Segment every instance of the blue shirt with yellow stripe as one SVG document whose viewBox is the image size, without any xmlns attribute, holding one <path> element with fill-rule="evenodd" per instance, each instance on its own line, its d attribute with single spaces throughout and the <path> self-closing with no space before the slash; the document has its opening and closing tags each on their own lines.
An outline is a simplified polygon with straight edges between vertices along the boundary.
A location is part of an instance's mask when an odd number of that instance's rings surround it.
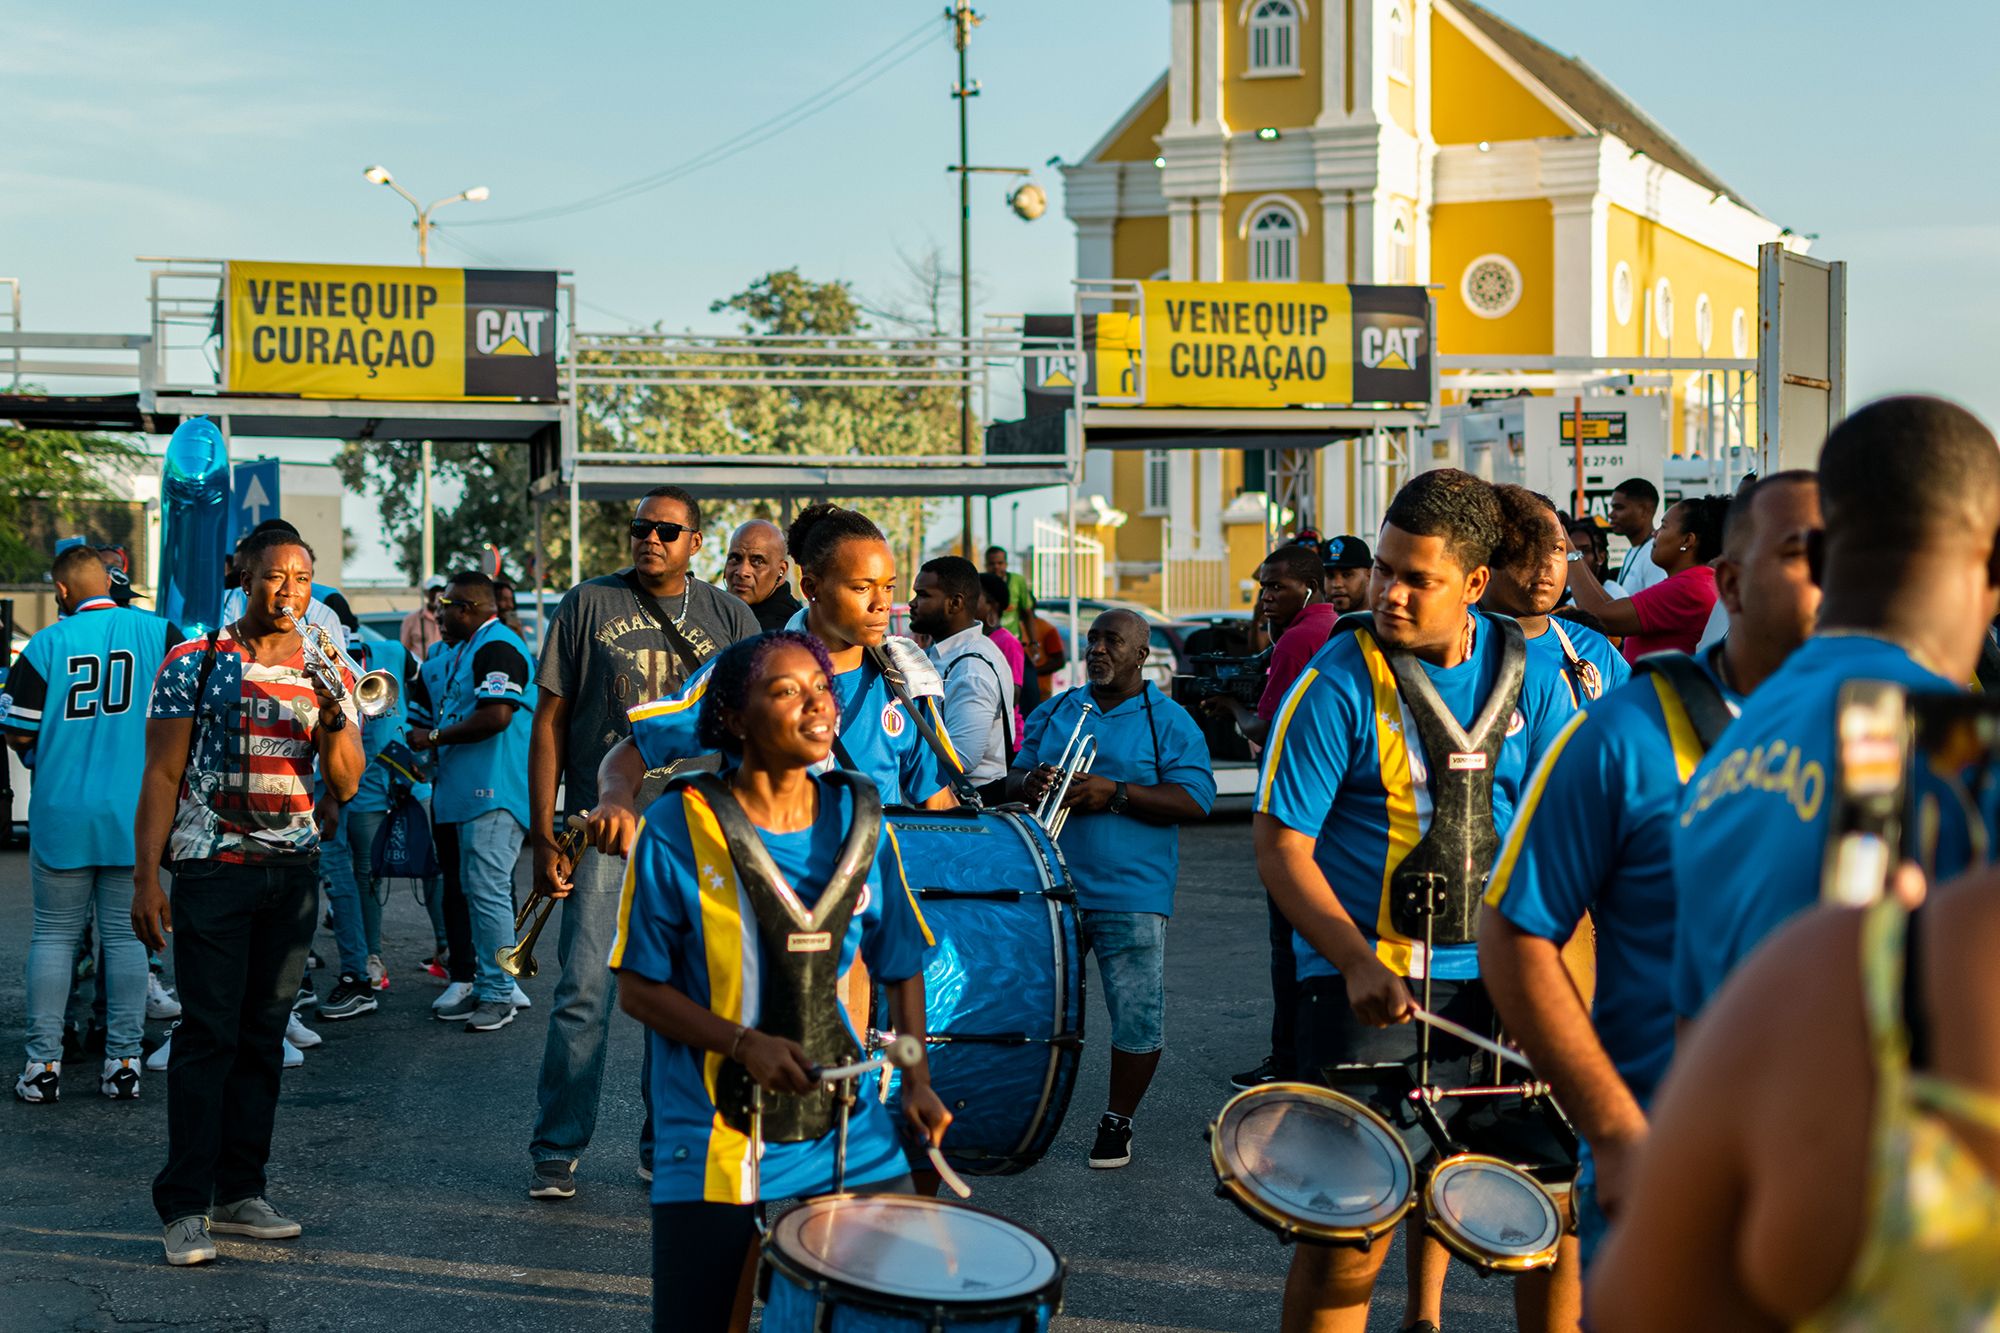
<svg viewBox="0 0 2000 1333">
<path fill-rule="evenodd" d="M 702 796 L 687 788 L 666 792 L 647 809 L 629 859 L 608 966 L 672 987 L 727 1021 L 755 1028 L 759 1023 L 764 946 L 717 820 Z M 653 1202 L 747 1203 L 825 1193 L 831 1186 L 835 1134 L 790 1144 L 766 1144 L 760 1180 L 750 1169 L 747 1136 L 723 1123 L 714 1096 L 724 1055 L 691 1047 L 649 1031 L 654 1140 Z M 847 974 L 858 951 L 874 977 L 888 983 L 922 974 L 924 951 L 934 942 L 904 878 L 893 834 L 886 824 L 858 906 L 841 941 L 840 971 Z M 758 831 L 780 873 L 808 908 L 817 902 L 841 849 L 852 814 L 852 797 L 834 783 L 818 782 L 819 810 L 811 828 L 791 833 Z M 894 1178 L 908 1169 L 889 1111 L 871 1085 L 866 1079 L 850 1121 L 846 1183 L 858 1185 Z"/>
<path fill-rule="evenodd" d="M 1682 792 L 1703 756 L 1699 741 L 1680 698 L 1660 675 L 1647 674 L 1587 705 L 1561 732 L 1536 770 L 1492 875 L 1485 902 L 1523 932 L 1562 945 L 1590 911 L 1595 924 L 1597 968 L 1592 1018 L 1607 1055 L 1642 1107 L 1648 1104 L 1674 1049 L 1674 1012 L 1668 995 L 1676 918 L 1672 844 Z M 1726 689 L 1713 663 L 1716 648 L 1701 661 L 1733 710 L 1741 700 Z"/>
<path fill-rule="evenodd" d="M 1539 668 L 1559 672 L 1574 707 L 1586 707 L 1595 699 L 1606 696 L 1631 678 L 1631 668 L 1617 648 L 1601 632 L 1551 616 L 1545 633 L 1527 640 L 1526 646 L 1531 670 Z M 1597 687 L 1594 692 L 1590 688 L 1592 680 L 1576 678 L 1587 673 L 1574 670 L 1564 649 L 1565 640 L 1579 662 L 1590 668 Z"/>
<path fill-rule="evenodd" d="M 919 805 L 947 785 L 942 763 L 916 727 L 878 669 L 865 655 L 857 668 L 836 674 L 831 682 L 840 710 L 839 741 L 855 770 L 874 780 L 885 805 Z M 701 701 L 706 692 L 716 659 L 711 658 L 672 696 L 630 709 L 633 741 L 649 771 L 677 761 L 711 753 L 696 736 Z M 915 700 L 948 750 L 950 744 L 934 698 Z M 838 763 L 838 750 L 824 765 L 829 769 Z"/>
<path fill-rule="evenodd" d="M 1396 931 L 1389 916 L 1389 876 L 1427 831 L 1431 812 L 1425 756 L 1382 649 L 1366 631 L 1337 632 L 1311 661 L 1278 709 L 1263 758 L 1254 809 L 1315 838 L 1315 859 L 1341 903 L 1385 965 L 1402 976 L 1421 975 L 1426 967 L 1421 945 Z M 1496 828 L 1504 835 L 1532 764 L 1575 711 L 1559 674 L 1530 664 L 1494 772 L 1493 812 Z M 1472 654 L 1451 669 L 1421 663 L 1447 708 L 1463 727 L 1472 724 L 1493 686 L 1500 664 L 1501 637 L 1493 618 L 1474 609 L 1475 636 Z M 1438 946 L 1429 971 L 1441 979 L 1462 980 L 1478 976 L 1476 944 Z M 1338 970 L 1295 933 L 1294 954 L 1298 979 L 1335 975 Z"/>
</svg>

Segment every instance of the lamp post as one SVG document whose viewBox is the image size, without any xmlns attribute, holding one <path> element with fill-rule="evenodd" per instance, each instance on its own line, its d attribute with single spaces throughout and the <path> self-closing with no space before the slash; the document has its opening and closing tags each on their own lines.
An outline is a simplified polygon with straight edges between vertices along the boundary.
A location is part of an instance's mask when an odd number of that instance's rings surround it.
<svg viewBox="0 0 2000 1333">
<path fill-rule="evenodd" d="M 425 206 L 396 182 L 389 170 L 377 163 L 364 169 L 364 178 L 372 183 L 388 187 L 409 203 L 415 211 L 420 266 L 428 267 L 428 238 L 432 225 L 431 214 L 439 208 L 458 201 L 484 202 L 491 193 L 485 186 L 471 187 Z M 427 438 L 421 444 L 422 496 L 421 568 L 420 580 L 428 580 L 435 571 L 433 491 L 433 443 Z"/>
</svg>

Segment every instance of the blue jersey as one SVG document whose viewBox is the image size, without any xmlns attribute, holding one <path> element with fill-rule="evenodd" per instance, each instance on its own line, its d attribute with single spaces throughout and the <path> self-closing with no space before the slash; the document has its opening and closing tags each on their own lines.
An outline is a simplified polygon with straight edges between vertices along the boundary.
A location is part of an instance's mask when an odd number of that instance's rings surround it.
<svg viewBox="0 0 2000 1333">
<path fill-rule="evenodd" d="M 1574 707 L 1586 707 L 1594 700 L 1605 696 L 1631 679 L 1631 668 L 1617 648 L 1604 635 L 1587 627 L 1550 617 L 1546 632 L 1526 641 L 1531 670 L 1538 665 L 1559 671 Z"/>
<path fill-rule="evenodd" d="M 1254 809 L 1315 838 L 1315 859 L 1342 905 L 1384 964 L 1401 976 L 1421 975 L 1427 967 L 1421 944 L 1396 931 L 1390 917 L 1390 876 L 1429 828 L 1428 761 L 1383 651 L 1366 631 L 1336 633 L 1313 658 L 1278 708 L 1264 753 Z M 1529 668 L 1495 768 L 1492 814 L 1503 837 L 1532 765 L 1575 711 L 1557 673 Z M 1501 663 L 1501 632 L 1493 618 L 1476 611 L 1473 655 L 1449 670 L 1421 663 L 1445 705 L 1462 726 L 1471 725 L 1492 689 Z M 1478 976 L 1476 944 L 1439 946 L 1429 971 L 1441 979 L 1462 980 Z M 1302 937 L 1295 934 L 1294 953 L 1298 978 L 1335 975 L 1337 970 Z"/>
<path fill-rule="evenodd" d="M 1661 676 L 1648 673 L 1585 707 L 1561 732 L 1534 775 L 1490 880 L 1486 903 L 1523 932 L 1562 945 L 1590 911 L 1595 924 L 1597 960 L 1593 1020 L 1606 1052 L 1641 1106 L 1647 1105 L 1674 1051 L 1674 1013 L 1669 994 L 1676 917 L 1672 849 L 1682 791 L 1703 756 L 1700 742 L 1681 700 Z M 1741 701 L 1724 687 L 1708 656 L 1703 665 L 1733 710 Z"/>
<path fill-rule="evenodd" d="M 392 639 L 357 639 L 349 651 L 364 671 L 387 670 L 399 683 L 398 706 L 374 718 L 364 720 L 362 739 L 368 762 L 355 797 L 347 804 L 349 809 L 367 812 L 385 812 L 390 809 L 391 773 L 378 757 L 386 745 L 398 741 L 407 741 L 414 679 L 410 654 L 400 642 Z M 420 785 L 412 790 L 418 800 L 429 799 L 429 785 Z"/>
<path fill-rule="evenodd" d="M 729 1022 L 755 1028 L 760 1018 L 764 944 L 717 820 L 701 795 L 685 787 L 665 793 L 646 810 L 628 864 L 608 966 L 672 987 Z M 715 1087 L 725 1056 L 681 1044 L 649 1030 L 654 1138 L 653 1202 L 753 1203 L 760 1195 L 748 1160 L 748 1136 L 726 1125 L 715 1107 Z M 875 979 L 891 983 L 922 974 L 924 952 L 933 942 L 906 883 L 891 830 L 885 825 L 865 889 L 840 944 L 840 971 L 847 974 L 858 950 Z M 843 844 L 852 814 L 851 796 L 837 785 L 818 781 L 819 811 L 811 829 L 781 834 L 757 830 L 780 874 L 808 908 L 817 902 Z M 889 1111 L 871 1085 L 864 1086 L 851 1116 L 846 1179 L 850 1186 L 891 1179 L 908 1170 Z M 761 1198 L 774 1200 L 823 1193 L 831 1189 L 835 1134 L 820 1139 L 766 1146 L 761 1165 Z"/>
<path fill-rule="evenodd" d="M 31 637 L 9 674 L 0 702 L 0 728 L 35 737 L 35 774 L 29 811 L 37 858 L 52 869 L 133 865 L 134 820 L 145 762 L 145 733 L 151 685 L 169 649 L 182 640 L 178 631 L 163 618 L 144 611 L 119 607 L 107 596 L 82 601 L 73 613 Z"/>
<path fill-rule="evenodd" d="M 1680 1016 L 1694 1018 L 1734 968 L 1785 920 L 1819 902 L 1837 748 L 1837 700 L 1842 685 L 1851 680 L 1882 680 L 1925 691 L 1954 691 L 1962 688 L 1917 663 L 1902 647 L 1871 636 L 1832 634 L 1813 637 L 1759 687 L 1698 769 L 1683 795 L 1673 851 L 1679 908 L 1673 975 L 1673 1001 Z M 1955 801 L 1941 801 L 1938 871 L 1952 874 L 1968 862 L 1968 832 Z"/>
<path fill-rule="evenodd" d="M 1076 727 L 1086 699 L 1092 704 L 1081 734 L 1097 738 L 1098 747 L 1091 774 L 1144 787 L 1167 784 L 1183 787 L 1206 814 L 1213 804 L 1216 789 L 1204 734 L 1185 710 L 1147 682 L 1139 694 L 1106 711 L 1097 705 L 1088 685 L 1075 688 L 1039 705 L 1028 719 L 1014 767 L 1022 770 L 1057 762 Z M 1076 887 L 1079 907 L 1092 910 L 1171 914 L 1178 873 L 1179 830 L 1176 826 L 1151 823 L 1128 813 L 1078 812 L 1069 815 L 1058 841 Z"/>
<path fill-rule="evenodd" d="M 463 823 L 495 810 L 507 811 L 525 830 L 529 825 L 527 766 L 533 710 L 538 698 L 526 645 L 514 632 L 496 618 L 488 620 L 463 644 L 437 646 L 419 673 L 411 712 L 441 731 L 469 717 L 482 705 L 496 700 L 513 706 L 509 725 L 496 735 L 472 744 L 439 745 L 432 798 L 434 819 L 441 824 Z"/>
<path fill-rule="evenodd" d="M 920 805 L 947 785 L 943 764 L 914 724 L 880 672 L 865 654 L 858 668 L 836 674 L 831 682 L 839 707 L 838 747 L 825 766 L 851 768 L 875 781 L 884 805 Z M 706 692 L 715 661 L 713 657 L 686 681 L 679 694 L 630 709 L 633 740 L 648 770 L 713 752 L 698 741 L 697 726 L 700 703 Z M 934 698 L 916 699 L 936 734 L 949 750 L 949 739 Z"/>
</svg>

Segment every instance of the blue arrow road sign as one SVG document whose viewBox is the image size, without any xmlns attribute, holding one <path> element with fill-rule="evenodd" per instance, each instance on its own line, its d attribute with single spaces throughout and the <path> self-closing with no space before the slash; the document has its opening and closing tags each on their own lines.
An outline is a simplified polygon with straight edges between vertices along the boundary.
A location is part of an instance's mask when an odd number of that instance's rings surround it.
<svg viewBox="0 0 2000 1333">
<path fill-rule="evenodd" d="M 261 458 L 235 465 L 233 474 L 232 543 L 267 519 L 281 517 L 280 459 Z"/>
</svg>

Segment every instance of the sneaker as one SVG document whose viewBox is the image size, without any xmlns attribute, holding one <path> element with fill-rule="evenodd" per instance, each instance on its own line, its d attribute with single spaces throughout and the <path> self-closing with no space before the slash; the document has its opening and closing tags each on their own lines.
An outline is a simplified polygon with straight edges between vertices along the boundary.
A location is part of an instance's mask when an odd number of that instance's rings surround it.
<svg viewBox="0 0 2000 1333">
<path fill-rule="evenodd" d="M 214 1233 L 236 1235 L 262 1240 L 286 1239 L 298 1237 L 303 1232 L 300 1224 L 281 1215 L 260 1195 L 228 1204 L 217 1204 L 212 1208 L 209 1218 L 209 1230 Z"/>
<path fill-rule="evenodd" d="M 180 1026 L 177 1020 L 170 1028 L 166 1037 L 157 1048 L 144 1059 L 144 1067 L 151 1072 L 163 1072 L 168 1068 L 173 1030 Z"/>
<path fill-rule="evenodd" d="M 309 949 L 306 964 L 308 970 L 320 970 L 325 966 L 324 961 L 315 951 Z"/>
<path fill-rule="evenodd" d="M 512 988 L 512 993 L 508 1001 L 509 1004 L 518 1009 L 532 1008 L 532 1001 L 516 982 Z"/>
<path fill-rule="evenodd" d="M 377 1010 L 378 1004 L 373 989 L 367 981 L 350 973 L 343 973 L 335 986 L 318 1010 L 321 1021 L 335 1021 L 352 1018 Z"/>
<path fill-rule="evenodd" d="M 443 1010 L 456 1008 L 472 994 L 472 982 L 451 982 L 432 1002 L 431 1007 L 442 1014 Z"/>
<path fill-rule="evenodd" d="M 1231 1086 L 1239 1091 L 1253 1089 L 1275 1082 L 1287 1080 L 1292 1077 L 1291 1072 L 1279 1064 L 1275 1056 L 1267 1056 L 1255 1069 L 1232 1075 Z"/>
<path fill-rule="evenodd" d="M 549 1159 L 536 1161 L 533 1165 L 533 1175 L 528 1193 L 530 1198 L 545 1200 L 564 1200 L 574 1197 L 576 1190 L 574 1173 L 577 1163 L 575 1159 Z"/>
<path fill-rule="evenodd" d="M 318 997 L 310 985 L 302 984 L 295 996 L 293 1007 L 294 1012 L 305 1009 L 315 1008 L 318 1003 Z"/>
<path fill-rule="evenodd" d="M 390 987 L 390 979 L 381 956 L 377 954 L 369 954 L 366 960 L 365 969 L 371 988 L 376 991 L 383 991 Z"/>
<path fill-rule="evenodd" d="M 59 1101 L 59 1090 L 61 1062 L 31 1062 L 27 1063 L 24 1071 L 15 1085 L 15 1094 L 20 1101 L 31 1103 L 53 1103 Z"/>
<path fill-rule="evenodd" d="M 157 974 L 148 972 L 148 995 L 146 1005 L 146 1015 L 149 1020 L 170 1020 L 180 1018 L 182 1011 L 182 1005 L 161 982 Z"/>
<path fill-rule="evenodd" d="M 137 1100 L 140 1095 L 140 1059 L 136 1057 L 115 1059 L 106 1059 L 102 1068 L 100 1091 L 105 1097 L 115 1100 Z"/>
<path fill-rule="evenodd" d="M 1100 1120 L 1088 1161 L 1090 1168 L 1103 1169 L 1123 1167 L 1131 1161 L 1132 1119 L 1106 1111 Z"/>
<path fill-rule="evenodd" d="M 470 984 L 466 984 L 466 988 L 453 1004 L 442 1006 L 434 1005 L 434 1016 L 441 1021 L 450 1022 L 469 1022 L 482 1006 L 472 992 Z"/>
<path fill-rule="evenodd" d="M 445 982 L 449 981 L 449 973 L 443 961 L 442 952 L 424 960 L 419 966 L 422 971 L 436 981 Z"/>
<path fill-rule="evenodd" d="M 163 1239 L 166 1261 L 171 1266 L 188 1266 L 214 1261 L 218 1252 L 210 1234 L 208 1219 L 198 1214 L 174 1220 L 164 1227 Z"/>
<path fill-rule="evenodd" d="M 512 1005 L 504 1002 L 485 1001 L 477 1003 L 467 1018 L 465 1027 L 468 1032 L 496 1031 L 511 1023 L 515 1019 L 516 1010 Z M 439 1017 L 449 1017 L 442 1013 Z"/>
<path fill-rule="evenodd" d="M 323 1039 L 320 1035 L 307 1028 L 295 1013 L 289 1017 L 285 1035 L 288 1040 L 301 1049 L 310 1049 L 321 1044 Z"/>
<path fill-rule="evenodd" d="M 649 1184 L 654 1181 L 654 1171 L 651 1165 L 643 1162 L 635 1169 L 639 1181 Z"/>
<path fill-rule="evenodd" d="M 303 1052 L 288 1038 L 283 1040 L 283 1068 L 288 1069 L 301 1067 L 305 1061 Z"/>
</svg>

